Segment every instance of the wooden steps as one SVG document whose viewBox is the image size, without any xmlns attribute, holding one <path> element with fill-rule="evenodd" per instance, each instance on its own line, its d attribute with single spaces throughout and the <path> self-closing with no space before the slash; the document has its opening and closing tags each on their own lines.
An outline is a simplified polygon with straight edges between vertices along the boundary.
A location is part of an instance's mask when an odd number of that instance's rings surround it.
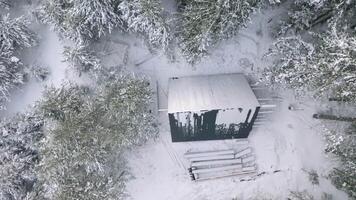
<svg viewBox="0 0 356 200">
<path fill-rule="evenodd" d="M 203 180 L 231 176 L 247 174 L 256 172 L 255 160 L 255 156 L 252 155 L 252 150 L 251 146 L 236 152 L 235 150 L 222 150 L 218 151 L 198 152 L 188 152 L 183 156 L 190 161 L 190 167 L 188 170 L 192 180 Z"/>
</svg>

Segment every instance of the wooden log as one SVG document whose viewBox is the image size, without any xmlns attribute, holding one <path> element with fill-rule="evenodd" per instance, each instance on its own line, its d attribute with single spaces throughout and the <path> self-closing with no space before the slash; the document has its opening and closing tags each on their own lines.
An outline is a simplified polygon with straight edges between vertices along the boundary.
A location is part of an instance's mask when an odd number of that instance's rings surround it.
<svg viewBox="0 0 356 200">
<path fill-rule="evenodd" d="M 190 165 L 193 167 L 209 166 L 218 165 L 240 164 L 242 163 L 242 159 L 241 158 L 237 158 L 237 159 L 220 160 L 204 161 L 198 162 L 194 162 Z"/>
<path fill-rule="evenodd" d="M 356 118 L 350 117 L 337 116 L 333 115 L 325 114 L 313 114 L 313 118 L 320 119 L 332 120 L 343 121 L 351 122 L 356 121 Z"/>
<path fill-rule="evenodd" d="M 250 168 L 241 169 L 229 170 L 217 172 L 211 173 L 206 173 L 194 174 L 196 179 L 196 181 L 214 179 L 228 177 L 235 176 L 239 176 L 246 175 L 254 173 L 256 173 L 256 167 L 248 167 Z"/>
<path fill-rule="evenodd" d="M 235 158 L 234 154 L 228 154 L 226 155 L 217 155 L 213 156 L 199 157 L 190 158 L 188 159 L 192 162 L 204 161 L 213 160 L 218 160 L 233 159 Z"/>
<path fill-rule="evenodd" d="M 241 151 L 237 152 L 234 156 L 235 158 L 239 158 L 245 155 L 252 153 L 252 149 L 249 147 L 245 149 L 244 149 Z"/>
<path fill-rule="evenodd" d="M 348 102 L 351 100 L 345 98 L 332 97 L 332 98 L 327 99 L 330 101 Z"/>
<path fill-rule="evenodd" d="M 227 170 L 243 170 L 242 166 L 241 164 L 238 164 L 234 165 L 230 165 L 219 167 L 207 168 L 203 169 L 199 169 L 195 168 L 197 169 L 192 168 L 193 170 L 191 171 L 195 174 L 206 173 L 222 171 Z"/>
<path fill-rule="evenodd" d="M 188 158 L 201 157 L 212 156 L 216 155 L 220 155 L 233 154 L 235 153 L 234 150 L 219 150 L 221 151 L 216 151 L 200 152 L 188 152 L 184 154 L 184 157 Z"/>
</svg>

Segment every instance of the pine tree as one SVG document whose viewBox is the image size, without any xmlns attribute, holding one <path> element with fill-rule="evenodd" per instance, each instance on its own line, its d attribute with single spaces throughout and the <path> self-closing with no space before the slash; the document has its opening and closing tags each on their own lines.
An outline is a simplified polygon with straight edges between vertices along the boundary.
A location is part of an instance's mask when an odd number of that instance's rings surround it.
<svg viewBox="0 0 356 200">
<path fill-rule="evenodd" d="M 11 99 L 9 98 L 11 90 L 20 85 L 23 84 L 23 79 L 25 74 L 24 71 L 23 66 L 19 59 L 15 56 L 13 54 L 13 50 L 10 48 L 4 45 L 0 45 L 0 110 L 1 110 L 5 109 L 5 105 L 3 105 Z"/>
<path fill-rule="evenodd" d="M 37 10 L 35 13 L 38 19 L 45 23 L 51 24 L 57 32 L 63 36 L 72 40 L 80 44 L 85 44 L 92 40 L 98 39 L 99 38 L 107 33 L 111 33 L 112 30 L 117 27 L 122 27 L 122 22 L 115 10 L 116 1 L 112 0 L 105 1 L 101 0 L 63 0 L 59 1 L 53 0 L 45 0 Z"/>
<path fill-rule="evenodd" d="M 0 8 L 9 9 L 10 9 L 11 5 L 9 0 L 0 0 Z"/>
<path fill-rule="evenodd" d="M 342 163 L 339 167 L 335 168 L 330 174 L 331 180 L 336 187 L 343 190 L 347 192 L 351 198 L 356 198 L 356 123 L 352 123 L 351 127 L 344 133 L 331 133 L 327 136 L 327 140 L 328 144 L 326 148 L 326 152 L 332 153 L 338 156 Z"/>
<path fill-rule="evenodd" d="M 44 146 L 40 151 L 43 158 L 39 166 L 39 178 L 42 188 L 37 189 L 37 198 L 43 197 L 51 199 L 84 199 L 88 200 L 95 199 L 122 199 L 125 182 L 125 163 L 121 154 L 126 148 L 136 144 L 140 144 L 156 134 L 153 118 L 148 109 L 151 96 L 151 92 L 146 81 L 130 75 L 120 75 L 108 71 L 108 76 L 102 77 L 102 83 L 95 90 L 73 84 L 66 84 L 59 88 L 47 88 L 43 100 L 40 104 L 40 108 L 48 121 L 54 124 L 43 142 Z"/>
<path fill-rule="evenodd" d="M 35 144 L 43 137 L 43 121 L 41 117 L 34 113 L 24 113 L 26 114 L 21 114 L 13 118 L 0 121 L 0 199 L 4 200 L 25 199 L 32 192 L 36 179 L 36 175 L 34 171 L 35 165 L 39 159 L 38 150 Z"/>
<path fill-rule="evenodd" d="M 220 41 L 231 37 L 237 34 L 241 27 L 243 27 L 249 20 L 249 16 L 257 6 L 259 1 L 255 0 L 243 0 L 239 1 L 233 0 L 196 0 L 192 1 L 186 1 L 183 9 L 180 14 L 181 16 L 179 20 L 178 41 L 183 54 L 191 64 L 198 61 L 207 54 L 208 50 Z"/>
<path fill-rule="evenodd" d="M 35 33 L 28 28 L 29 21 L 25 18 L 24 17 L 20 17 L 12 19 L 9 16 L 9 14 L 5 15 L 1 15 L 0 18 L 0 44 L 2 44 L 10 48 L 19 49 L 32 47 L 36 45 L 37 45 L 37 38 Z"/>
<path fill-rule="evenodd" d="M 101 66 L 100 61 L 97 57 L 93 51 L 88 50 L 88 47 L 83 46 L 79 45 L 72 48 L 70 47 L 64 47 L 64 51 L 63 54 L 65 58 L 64 62 L 65 61 L 70 63 L 72 67 L 76 69 L 79 73 L 83 72 L 87 72 L 91 70 L 100 70 Z"/>
<path fill-rule="evenodd" d="M 4 103 L 10 100 L 9 96 L 12 89 L 22 84 L 23 84 L 23 78 L 25 74 L 24 67 L 19 58 L 15 55 L 20 49 L 32 47 L 37 44 L 37 38 L 34 32 L 33 32 L 27 27 L 30 22 L 23 17 L 11 18 L 7 15 L 0 15 L 0 110 L 5 109 Z"/>
<path fill-rule="evenodd" d="M 307 30 L 311 30 L 315 31 L 320 32 L 324 31 L 322 27 L 328 26 L 333 23 L 336 19 L 339 23 L 338 25 L 344 29 L 348 29 L 351 30 L 355 28 L 356 24 L 353 19 L 356 15 L 356 0 L 322 0 L 318 1 L 312 0 L 299 0 L 293 2 L 288 13 L 288 17 L 281 21 L 280 27 L 278 28 L 277 35 L 282 35 L 286 34 L 290 31 L 299 33 Z"/>
<path fill-rule="evenodd" d="M 148 45 L 153 49 L 162 48 L 166 51 L 168 51 L 170 43 L 171 37 L 171 30 L 168 23 L 161 4 L 159 0 L 125 0 L 119 4 L 118 9 L 121 13 L 121 17 L 128 27 L 128 31 L 138 33 L 143 35 Z"/>
<path fill-rule="evenodd" d="M 342 99 L 346 99 L 352 101 L 356 101 L 356 50 L 356 37 L 347 33 L 333 30 L 325 34 L 315 34 L 316 38 L 311 43 L 303 40 L 299 36 L 283 37 L 278 39 L 271 51 L 269 55 L 274 55 L 276 59 L 271 69 L 267 69 L 266 76 L 272 83 L 276 83 L 290 87 L 299 91 L 309 91 L 313 92 L 318 96 L 323 96 L 330 95 Z"/>
</svg>

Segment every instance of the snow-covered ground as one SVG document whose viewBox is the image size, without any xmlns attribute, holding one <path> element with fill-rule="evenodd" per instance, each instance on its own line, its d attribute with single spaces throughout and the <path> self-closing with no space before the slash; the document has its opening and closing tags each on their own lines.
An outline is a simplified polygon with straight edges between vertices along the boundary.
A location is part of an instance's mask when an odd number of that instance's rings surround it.
<svg viewBox="0 0 356 200">
<path fill-rule="evenodd" d="M 249 138 L 249 144 L 254 150 L 257 159 L 258 173 L 266 172 L 247 181 L 240 181 L 240 177 L 234 177 L 198 182 L 192 182 L 187 173 L 187 165 L 182 155 L 186 151 L 192 149 L 221 148 L 242 148 L 237 140 L 197 142 L 173 144 L 170 139 L 167 113 L 159 112 L 160 132 L 158 138 L 141 147 L 134 149 L 127 153 L 128 164 L 131 170 L 132 177 L 127 184 L 127 191 L 129 199 L 140 200 L 213 200 L 237 198 L 242 199 L 256 198 L 263 199 L 285 199 L 289 192 L 306 190 L 319 199 L 323 192 L 332 194 L 334 198 L 340 200 L 347 199 L 346 194 L 335 189 L 325 177 L 336 161 L 327 157 L 323 151 L 324 147 L 321 122 L 311 118 L 317 107 L 312 100 L 296 99 L 291 91 L 275 91 L 282 100 L 275 112 L 264 125 L 253 130 Z M 151 54 L 145 47 L 143 42 L 135 37 L 118 33 L 114 33 L 102 41 L 98 46 L 103 49 L 109 50 L 110 54 L 103 56 L 105 65 L 112 65 L 127 66 L 129 70 L 145 74 L 158 84 L 158 109 L 167 109 L 167 92 L 168 78 L 177 76 L 241 72 L 247 75 L 251 82 L 256 80 L 255 74 L 269 64 L 262 58 L 274 40 L 270 36 L 270 21 L 278 20 L 279 10 L 271 12 L 266 11 L 253 17 L 252 23 L 236 37 L 222 42 L 212 51 L 210 56 L 194 67 L 186 63 L 183 58 L 177 56 L 174 61 L 169 60 L 163 53 Z M 46 82 L 40 83 L 33 81 L 12 96 L 12 102 L 8 104 L 8 110 L 0 114 L 2 116 L 8 116 L 24 109 L 35 101 L 39 99 L 45 85 L 51 84 L 58 85 L 65 80 L 74 80 L 77 76 L 72 74 L 62 57 L 63 45 L 55 34 L 46 27 L 41 31 L 42 40 L 40 46 L 27 58 L 26 63 L 37 63 L 48 66 L 52 71 Z M 320 177 L 320 185 L 312 185 L 305 171 L 316 170 Z M 291 111 L 286 108 L 291 104 L 296 104 L 301 110 Z"/>
<path fill-rule="evenodd" d="M 306 190 L 316 198 L 320 199 L 323 192 L 333 195 L 333 199 L 347 199 L 347 195 L 334 187 L 326 177 L 327 173 L 335 163 L 323 153 L 324 144 L 320 132 L 322 128 L 320 122 L 311 118 L 314 106 L 313 102 L 298 105 L 303 110 L 293 111 L 287 109 L 289 103 L 296 103 L 292 95 L 285 95 L 280 106 L 264 125 L 253 130 L 249 138 L 249 144 L 254 150 L 256 156 L 259 176 L 243 177 L 243 179 L 253 179 L 246 181 L 240 181 L 242 177 L 234 177 L 196 182 L 191 181 L 187 172 L 188 165 L 183 155 L 184 151 L 192 150 L 239 149 L 245 146 L 236 140 L 192 142 L 186 143 L 171 143 L 170 135 L 166 113 L 160 114 L 160 138 L 138 149 L 133 150 L 128 156 L 129 163 L 134 178 L 128 183 L 127 190 L 132 199 L 173 200 L 190 199 L 194 200 L 207 199 L 230 199 L 234 198 L 243 199 L 286 199 L 290 191 L 301 191 Z M 309 180 L 307 171 L 316 170 L 319 176 L 320 185 L 313 185 Z"/>
<path fill-rule="evenodd" d="M 216 148 L 221 150 L 233 148 L 238 149 L 242 147 L 236 140 L 180 143 L 171 143 L 167 113 L 161 111 L 159 120 L 160 124 L 160 135 L 158 139 L 138 149 L 132 150 L 127 157 L 132 171 L 133 179 L 128 183 L 127 190 L 132 199 L 173 200 L 190 199 L 195 200 L 216 199 L 230 199 L 234 198 L 243 199 L 255 198 L 260 199 L 286 199 L 290 191 L 301 191 L 305 190 L 314 195 L 316 199 L 320 199 L 323 192 L 332 194 L 334 199 L 347 199 L 347 195 L 334 187 L 326 177 L 329 170 L 337 163 L 331 158 L 327 158 L 324 152 L 324 145 L 322 133 L 323 127 L 318 121 L 311 118 L 317 107 L 312 100 L 296 99 L 292 91 L 280 91 L 276 94 L 283 98 L 276 111 L 264 125 L 253 130 L 249 138 L 249 144 L 254 150 L 257 158 L 258 172 L 263 174 L 248 181 L 240 181 L 240 177 L 234 177 L 198 182 L 192 182 L 188 176 L 186 160 L 184 160 L 183 153 L 191 149 L 200 150 Z M 230 40 L 222 42 L 212 53 L 208 58 L 193 68 L 180 59 L 171 64 L 163 55 L 157 55 L 137 65 L 132 64 L 132 66 L 151 75 L 158 83 L 158 89 L 159 109 L 167 109 L 167 86 L 169 77 L 191 75 L 243 72 L 254 82 L 254 74 L 268 65 L 262 57 L 273 41 L 269 35 L 269 21 L 278 18 L 278 11 L 270 13 L 263 13 L 254 17 L 251 24 L 236 37 Z M 320 178 L 320 185 L 312 185 L 309 179 L 307 171 L 316 170 Z M 300 110 L 292 111 L 287 109 L 290 104 L 296 105 Z"/>
</svg>

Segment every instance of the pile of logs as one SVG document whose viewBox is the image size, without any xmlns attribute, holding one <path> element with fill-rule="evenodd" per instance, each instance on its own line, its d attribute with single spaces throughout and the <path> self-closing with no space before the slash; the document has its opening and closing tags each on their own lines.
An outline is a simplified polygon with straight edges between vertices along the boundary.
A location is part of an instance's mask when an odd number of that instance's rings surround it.
<svg viewBox="0 0 356 200">
<path fill-rule="evenodd" d="M 192 180 L 202 180 L 211 179 L 232 176 L 255 173 L 256 171 L 255 158 L 252 154 L 252 149 L 249 147 L 237 152 L 234 150 L 208 151 L 210 152 L 188 152 L 183 156 L 190 161 L 190 166 L 188 169 L 189 174 Z"/>
</svg>

